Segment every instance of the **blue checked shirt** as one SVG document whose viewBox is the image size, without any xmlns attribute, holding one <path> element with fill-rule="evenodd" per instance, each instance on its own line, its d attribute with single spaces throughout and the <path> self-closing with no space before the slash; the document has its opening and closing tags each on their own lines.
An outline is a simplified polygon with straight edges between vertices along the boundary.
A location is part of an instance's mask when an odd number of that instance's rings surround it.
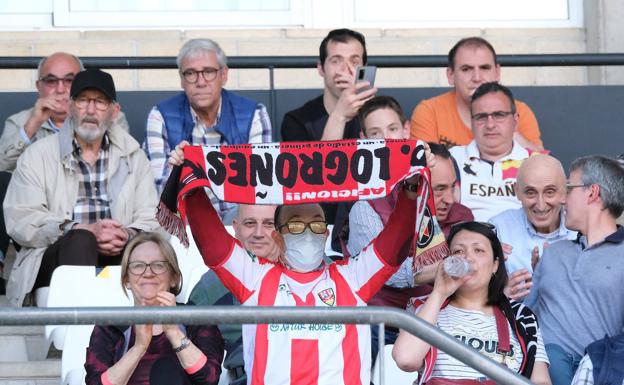
<svg viewBox="0 0 624 385">
<path fill-rule="evenodd" d="M 149 160 L 158 193 L 161 194 L 171 170 L 167 162 L 171 148 L 169 147 L 167 133 L 163 117 L 157 107 L 153 107 L 149 114 L 147 121 L 146 138 L 143 146 Z M 212 127 L 207 127 L 191 107 L 191 115 L 195 123 L 192 133 L 191 145 L 227 144 L 224 138 L 214 129 L 219 121 L 221 110 L 220 105 L 216 123 Z M 272 141 L 272 126 L 265 106 L 259 103 L 256 108 L 249 134 L 249 143 L 266 143 Z M 207 191 L 211 201 L 224 223 L 229 224 L 235 213 L 236 205 L 219 200 L 211 191 Z"/>
</svg>

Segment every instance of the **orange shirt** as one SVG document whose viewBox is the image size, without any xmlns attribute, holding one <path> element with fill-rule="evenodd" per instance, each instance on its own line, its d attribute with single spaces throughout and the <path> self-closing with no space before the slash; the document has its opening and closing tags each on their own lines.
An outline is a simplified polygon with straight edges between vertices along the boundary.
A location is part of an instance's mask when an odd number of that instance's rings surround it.
<svg viewBox="0 0 624 385">
<path fill-rule="evenodd" d="M 441 143 L 449 147 L 469 144 L 473 138 L 472 129 L 464 124 L 457 110 L 455 92 L 451 91 L 423 101 L 415 108 L 411 118 L 411 138 L 432 142 Z M 519 116 L 518 131 L 529 141 L 536 144 L 542 145 L 538 123 L 534 114 L 525 103 L 515 100 L 516 105 Z"/>
</svg>

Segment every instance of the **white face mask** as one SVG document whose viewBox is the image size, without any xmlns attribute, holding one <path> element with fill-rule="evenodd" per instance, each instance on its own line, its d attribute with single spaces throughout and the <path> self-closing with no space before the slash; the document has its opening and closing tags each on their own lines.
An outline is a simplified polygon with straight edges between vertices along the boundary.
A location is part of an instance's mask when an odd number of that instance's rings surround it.
<svg viewBox="0 0 624 385">
<path fill-rule="evenodd" d="M 288 233 L 282 235 L 285 243 L 285 250 L 284 257 L 287 264 L 292 270 L 299 272 L 309 272 L 318 268 L 321 264 L 324 254 L 326 238 L 325 234 L 315 234 L 310 229 L 306 229 L 302 234 L 292 234 Z"/>
</svg>

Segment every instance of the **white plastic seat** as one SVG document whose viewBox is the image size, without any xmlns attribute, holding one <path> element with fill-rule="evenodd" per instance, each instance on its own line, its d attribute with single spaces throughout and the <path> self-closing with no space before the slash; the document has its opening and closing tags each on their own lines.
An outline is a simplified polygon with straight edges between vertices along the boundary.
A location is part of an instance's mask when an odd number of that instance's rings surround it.
<svg viewBox="0 0 624 385">
<path fill-rule="evenodd" d="M 328 239 L 327 237 L 325 248 L 325 255 L 333 259 L 341 259 L 343 256 L 343 254 L 339 252 L 333 250 L 331 246 L 333 231 L 334 225 L 329 224 L 328 226 L 329 234 Z"/>
<path fill-rule="evenodd" d="M 63 265 L 55 269 L 51 279 L 50 288 L 46 307 L 83 307 L 106 306 L 133 306 L 132 295 L 121 287 L 121 266 L 108 266 L 100 270 L 92 266 L 77 266 Z M 52 341 L 57 349 L 63 350 L 67 325 L 45 325 L 45 335 L 48 341 Z"/>
<path fill-rule="evenodd" d="M 378 354 L 378 356 L 374 366 L 371 380 L 373 384 L 377 385 L 381 384 L 380 377 L 380 371 L 379 367 L 381 358 L 385 358 L 384 365 L 384 384 L 389 385 L 406 384 L 404 385 L 418 384 L 417 380 L 418 376 L 418 372 L 404 372 L 397 366 L 392 356 L 392 350 L 394 345 L 385 345 L 384 350 Z"/>
<path fill-rule="evenodd" d="M 187 303 L 191 293 L 196 284 L 198 283 L 201 278 L 209 269 L 208 267 L 202 264 L 197 266 L 187 275 L 183 275 L 183 285 L 181 291 L 176 298 L 177 302 L 182 303 Z"/>
<path fill-rule="evenodd" d="M 66 342 L 62 353 L 61 366 L 61 385 L 84 385 L 86 372 L 84 366 L 86 355 L 86 349 L 89 345 L 90 337 L 94 327 L 93 325 L 72 325 L 67 327 L 66 334 Z"/>
<path fill-rule="evenodd" d="M 191 233 L 190 227 L 186 227 L 186 231 L 189 238 L 189 249 L 185 248 L 176 237 L 171 236 L 169 241 L 175 252 L 178 260 L 178 264 L 182 273 L 183 279 L 183 284 L 181 292 L 175 299 L 182 304 L 187 302 L 191 292 L 201 277 L 208 269 L 205 264 Z M 234 230 L 232 226 L 225 226 L 228 233 L 234 236 Z"/>
</svg>

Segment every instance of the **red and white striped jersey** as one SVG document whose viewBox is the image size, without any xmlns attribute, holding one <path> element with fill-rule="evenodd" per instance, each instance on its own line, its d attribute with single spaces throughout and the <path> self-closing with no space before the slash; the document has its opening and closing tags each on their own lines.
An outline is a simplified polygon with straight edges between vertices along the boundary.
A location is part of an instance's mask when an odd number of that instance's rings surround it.
<svg viewBox="0 0 624 385">
<path fill-rule="evenodd" d="M 205 194 L 196 193 L 188 196 L 188 217 L 194 239 L 206 264 L 216 272 L 223 283 L 244 306 L 364 306 L 398 268 L 407 255 L 410 239 L 416 224 L 416 202 L 400 193 L 395 208 L 385 227 L 375 240 L 356 257 L 322 266 L 320 270 L 307 273 L 295 273 L 279 263 L 271 263 L 248 252 L 227 232 Z M 370 325 L 263 324 L 265 325 L 243 325 L 243 343 L 248 384 L 295 385 L 323 384 L 368 385 L 370 374 Z"/>
<path fill-rule="evenodd" d="M 369 385 L 370 369 L 370 325 L 318 324 L 267 324 L 261 325 L 243 325 L 243 338 L 245 369 L 248 375 L 248 384 L 356 384 Z M 214 269 L 224 283 L 244 306 L 366 306 L 366 302 L 379 290 L 396 269 L 377 256 L 372 245 L 357 257 L 341 262 L 324 265 L 322 269 L 311 273 L 296 273 L 279 264 L 274 264 L 252 256 L 237 244 L 224 263 Z"/>
</svg>

